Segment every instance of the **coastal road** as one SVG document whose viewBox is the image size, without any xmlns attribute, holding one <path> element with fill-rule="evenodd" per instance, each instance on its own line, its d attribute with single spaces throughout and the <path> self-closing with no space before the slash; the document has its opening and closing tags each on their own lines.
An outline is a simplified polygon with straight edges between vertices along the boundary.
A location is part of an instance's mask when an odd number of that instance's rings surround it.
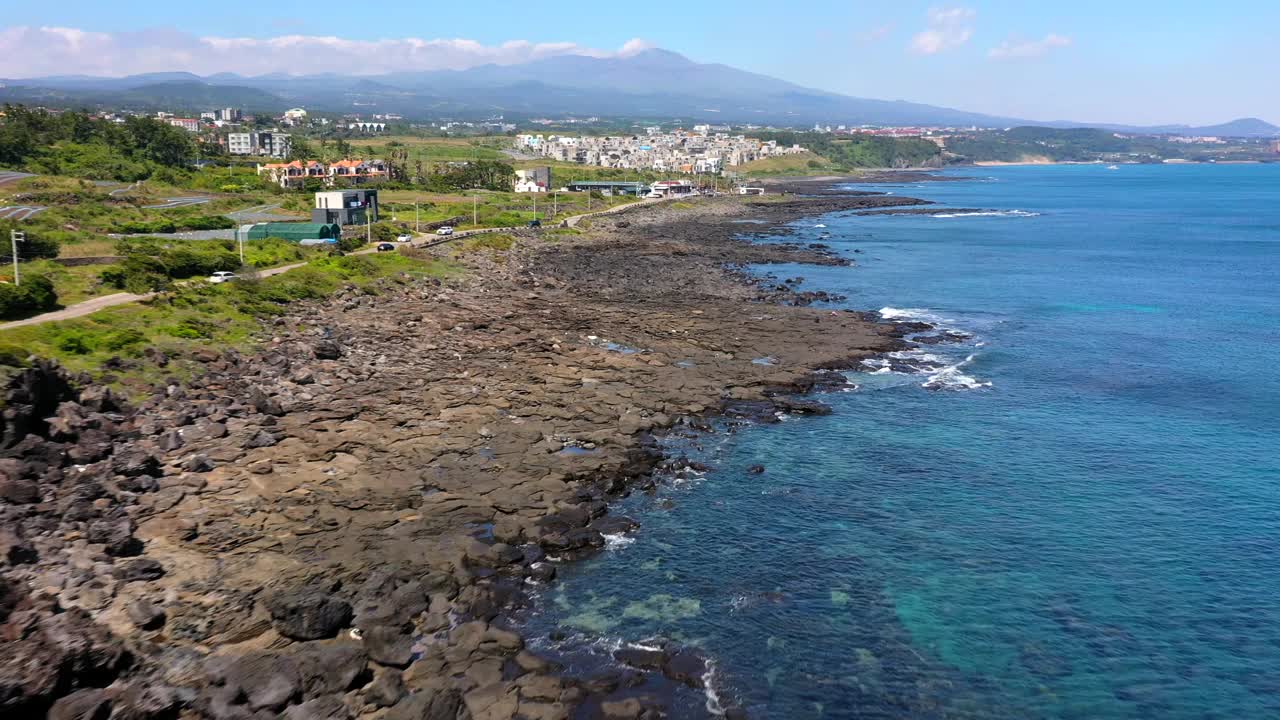
<svg viewBox="0 0 1280 720">
<path fill-rule="evenodd" d="M 106 308 L 148 299 L 160 294 L 153 292 L 143 294 L 119 293 L 93 298 L 61 309 L 24 319 L 0 324 L 0 330 L 4 330 L 26 326 L 70 319 L 85 316 Z M 260 278 L 271 277 L 305 265 L 305 262 L 300 262 L 256 271 L 255 275 Z M 371 252 L 372 249 L 358 253 Z"/>
<path fill-rule="evenodd" d="M 9 220 L 20 221 L 29 219 L 39 213 L 48 209 L 46 206 L 30 205 L 22 205 L 20 206 L 8 206 L 0 207 L 0 220 Z"/>
<path fill-rule="evenodd" d="M 154 293 L 140 295 L 128 293 L 117 293 L 87 300 L 56 311 L 45 313 L 29 318 L 0 324 L 0 330 L 8 329 L 69 319 L 86 315 L 110 307 L 133 302 L 151 297 Z"/>
<path fill-rule="evenodd" d="M 114 197 L 118 196 L 136 189 L 141 183 L 140 181 L 136 183 L 126 185 L 109 191 L 107 195 Z"/>
<path fill-rule="evenodd" d="M 34 176 L 34 174 L 14 171 L 8 171 L 0 170 L 0 184 L 11 182 Z"/>
<path fill-rule="evenodd" d="M 153 205 L 141 206 L 145 209 L 169 209 L 183 207 L 207 203 L 212 199 L 208 197 L 173 197 L 171 198 L 165 198 L 163 203 Z"/>
<path fill-rule="evenodd" d="M 239 224 L 258 222 L 285 221 L 298 221 L 299 217 L 273 212 L 282 206 L 278 204 L 261 205 L 226 213 L 226 216 Z"/>
<path fill-rule="evenodd" d="M 136 294 L 118 293 L 84 301 L 59 310 L 16 321 L 0 324 L 0 330 L 4 330 L 26 326 L 81 317 L 106 308 L 147 299 L 153 297 L 159 293 Z M 450 236 L 425 236 L 426 242 L 411 244 L 415 247 L 428 247 L 475 235 L 498 232 L 509 232 L 523 228 L 488 228 L 457 232 Z M 627 209 L 664 201 L 659 199 L 641 201 L 596 212 L 566 218 L 564 222 L 571 226 L 582 218 L 621 212 Z M 256 275 L 261 278 L 277 275 L 305 265 L 305 261 L 257 271 Z M 376 247 L 370 247 L 351 254 L 367 254 L 376 252 Z"/>
</svg>

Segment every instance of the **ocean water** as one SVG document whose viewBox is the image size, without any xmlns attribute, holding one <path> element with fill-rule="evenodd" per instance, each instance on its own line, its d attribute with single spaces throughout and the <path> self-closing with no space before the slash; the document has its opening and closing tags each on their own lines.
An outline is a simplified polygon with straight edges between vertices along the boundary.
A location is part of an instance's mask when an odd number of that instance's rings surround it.
<svg viewBox="0 0 1280 720">
<path fill-rule="evenodd" d="M 712 470 L 676 473 L 652 496 L 636 494 L 618 507 L 642 526 L 592 560 L 565 566 L 531 622 L 535 630 L 558 629 L 615 643 L 665 637 L 699 645 L 715 660 L 715 681 L 758 718 L 1280 718 L 1280 166 L 1081 166 L 970 170 L 970 181 L 873 188 L 1001 213 L 952 217 L 832 215 L 796 223 L 797 238 L 828 243 L 858 262 L 852 268 L 770 267 L 760 271 L 805 278 L 804 287 L 844 292 L 847 306 L 928 320 L 964 335 L 959 342 L 929 346 L 849 374 L 857 389 L 821 396 L 835 414 L 671 439 L 672 451 L 706 462 Z"/>
</svg>

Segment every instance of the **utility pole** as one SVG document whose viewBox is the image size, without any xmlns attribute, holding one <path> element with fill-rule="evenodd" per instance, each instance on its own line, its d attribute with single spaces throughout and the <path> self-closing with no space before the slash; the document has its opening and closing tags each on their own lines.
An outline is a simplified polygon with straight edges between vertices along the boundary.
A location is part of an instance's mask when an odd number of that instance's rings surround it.
<svg viewBox="0 0 1280 720">
<path fill-rule="evenodd" d="M 558 192 L 553 192 L 553 207 L 552 220 L 558 215 Z"/>
<path fill-rule="evenodd" d="M 365 216 L 366 214 L 366 244 L 371 243 L 371 214 L 366 206 Z"/>
<path fill-rule="evenodd" d="M 11 240 L 15 282 L 15 286 L 20 286 L 19 262 L 18 243 L 22 241 L 25 245 L 25 232 L 15 230 L 11 230 Z"/>
<path fill-rule="evenodd" d="M 239 256 L 241 267 L 245 264 L 243 239 L 241 235 L 241 226 L 237 223 L 235 230 L 235 238 L 239 248 Z"/>
<path fill-rule="evenodd" d="M 531 193 L 533 198 L 533 216 L 536 221 L 537 217 L 537 193 Z"/>
<path fill-rule="evenodd" d="M 420 232 L 419 223 L 419 204 L 417 200 L 414 204 L 415 208 L 415 233 Z"/>
<path fill-rule="evenodd" d="M 478 226 L 478 196 L 473 194 L 473 226 Z"/>
</svg>

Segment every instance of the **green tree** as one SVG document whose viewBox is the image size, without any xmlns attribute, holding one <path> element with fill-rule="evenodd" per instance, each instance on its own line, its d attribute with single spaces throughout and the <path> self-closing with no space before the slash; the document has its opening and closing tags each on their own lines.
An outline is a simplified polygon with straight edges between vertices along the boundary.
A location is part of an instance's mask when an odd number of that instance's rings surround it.
<svg viewBox="0 0 1280 720">
<path fill-rule="evenodd" d="M 291 159 L 304 160 L 310 160 L 315 159 L 316 155 L 314 150 L 306 138 L 300 137 L 296 137 L 291 140 L 289 155 Z"/>
</svg>

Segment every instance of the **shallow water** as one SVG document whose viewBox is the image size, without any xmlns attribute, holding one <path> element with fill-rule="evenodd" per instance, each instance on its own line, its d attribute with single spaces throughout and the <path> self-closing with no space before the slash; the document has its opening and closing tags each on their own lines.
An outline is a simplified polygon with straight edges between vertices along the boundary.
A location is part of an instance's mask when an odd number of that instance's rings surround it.
<svg viewBox="0 0 1280 720">
<path fill-rule="evenodd" d="M 856 390 L 823 396 L 836 414 L 671 441 L 674 451 L 708 459 L 715 469 L 673 479 L 654 497 L 635 496 L 619 509 L 642 521 L 632 543 L 615 542 L 595 560 L 564 567 L 533 629 L 566 628 L 628 641 L 661 635 L 699 644 L 717 658 L 719 676 L 758 718 L 1011 718 L 1260 718 L 1280 716 L 1280 393 L 1275 367 L 1280 334 L 1280 166 L 1123 166 L 1119 172 L 1087 167 L 975 169 L 975 181 L 888 188 L 898 194 L 1018 213 L 954 217 L 830 215 L 797 223 L 795 240 L 822 240 L 858 262 L 855 268 L 769 267 L 779 278 L 803 273 L 806 288 L 844 293 L 847 307 L 883 309 L 885 316 L 920 317 L 967 334 L 961 342 L 929 346 L 860 368 Z"/>
</svg>

